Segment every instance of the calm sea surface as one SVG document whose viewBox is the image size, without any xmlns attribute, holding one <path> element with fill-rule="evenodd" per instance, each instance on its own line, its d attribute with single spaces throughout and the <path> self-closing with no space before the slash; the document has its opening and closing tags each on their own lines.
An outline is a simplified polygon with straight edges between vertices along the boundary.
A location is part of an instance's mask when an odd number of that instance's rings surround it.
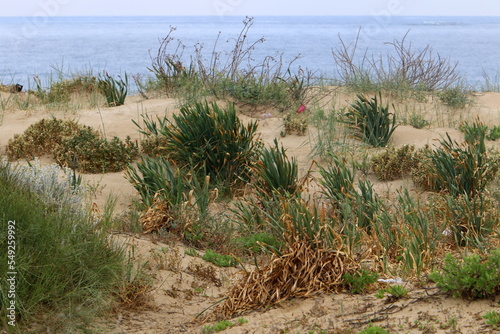
<svg viewBox="0 0 500 334">
<path fill-rule="evenodd" d="M 27 86 L 33 74 L 45 79 L 59 70 L 66 74 L 91 70 L 95 73 L 105 70 L 114 75 L 126 73 L 131 74 L 149 74 L 148 68 L 151 63 L 149 52 L 156 52 L 161 38 L 166 36 L 171 27 L 177 27 L 172 36 L 186 44 L 185 57 L 193 55 L 195 43 L 202 43 L 208 59 L 219 32 L 219 49 L 228 49 L 243 27 L 243 17 L 65 17 L 47 18 L 20 17 L 16 18 L 0 18 L 0 83 L 19 82 Z M 394 49 L 386 43 L 401 39 L 407 34 L 406 41 L 415 52 L 430 44 L 434 53 L 458 63 L 459 72 L 465 74 L 470 85 L 481 85 L 484 71 L 493 78 L 500 69 L 500 17 L 344 17 L 327 16 L 323 17 L 255 17 L 247 37 L 248 42 L 253 42 L 264 36 L 265 42 L 258 44 L 253 52 L 253 58 L 259 60 L 268 55 L 283 54 L 285 62 L 301 56 L 294 64 L 331 78 L 337 74 L 331 51 L 339 47 L 339 35 L 346 44 L 354 42 L 359 31 L 358 49 L 360 57 L 368 47 L 368 54 L 378 55 L 386 54 Z"/>
</svg>

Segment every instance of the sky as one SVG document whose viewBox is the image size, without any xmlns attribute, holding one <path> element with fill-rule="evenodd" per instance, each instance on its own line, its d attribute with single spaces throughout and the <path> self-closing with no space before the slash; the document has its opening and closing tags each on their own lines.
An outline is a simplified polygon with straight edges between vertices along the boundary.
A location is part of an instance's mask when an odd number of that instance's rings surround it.
<svg viewBox="0 0 500 334">
<path fill-rule="evenodd" d="M 231 0 L 142 0 L 138 1 L 110 0 L 25 0 L 19 1 L 3 0 L 0 9 L 0 16 L 132 16 L 155 15 L 161 16 L 176 15 L 236 15 L 251 16 L 274 15 L 366 15 L 384 17 L 396 15 L 437 16 L 500 16 L 500 0 L 357 0 Z"/>
</svg>

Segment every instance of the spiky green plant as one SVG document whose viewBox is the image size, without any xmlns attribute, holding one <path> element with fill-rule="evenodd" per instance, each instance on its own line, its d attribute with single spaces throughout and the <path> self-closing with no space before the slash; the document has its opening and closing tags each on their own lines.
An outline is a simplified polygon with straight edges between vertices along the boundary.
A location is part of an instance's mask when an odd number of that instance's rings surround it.
<svg viewBox="0 0 500 334">
<path fill-rule="evenodd" d="M 470 197 L 474 197 L 484 191 L 486 186 L 494 177 L 498 171 L 498 157 L 491 157 L 486 151 L 484 128 L 477 127 L 478 133 L 474 135 L 470 134 L 466 136 L 468 138 L 465 142 L 460 144 L 450 138 L 448 134 L 446 138 L 440 142 L 441 146 L 435 150 L 430 152 L 430 163 L 427 167 L 432 177 L 435 181 L 435 188 L 445 190 L 453 196 L 457 196 L 461 194 L 465 194 Z"/>
<path fill-rule="evenodd" d="M 260 143 L 256 138 L 257 122 L 251 122 L 247 125 L 243 125 L 237 115 L 234 105 L 230 104 L 225 108 L 220 108 L 217 103 L 199 102 L 192 105 L 182 107 L 179 114 L 173 116 L 173 121 L 159 129 L 159 133 L 166 137 L 165 150 L 169 153 L 168 158 L 181 166 L 190 166 L 205 175 L 209 175 L 212 182 L 229 185 L 233 185 L 241 180 L 248 180 L 251 171 L 250 167 L 255 163 Z"/>
<path fill-rule="evenodd" d="M 135 165 L 137 167 L 129 166 L 126 171 L 126 176 L 129 181 L 139 193 L 145 209 L 153 204 L 154 198 L 157 194 L 170 205 L 178 205 L 185 201 L 185 195 L 190 188 L 187 185 L 182 171 L 178 169 L 163 157 L 151 157 L 145 156 Z"/>
<path fill-rule="evenodd" d="M 118 80 L 109 75 L 106 71 L 103 74 L 99 75 L 97 86 L 106 99 L 109 107 L 119 106 L 124 104 L 128 91 L 128 77 L 126 72 L 123 80 L 120 76 Z"/>
<path fill-rule="evenodd" d="M 257 178 L 257 186 L 268 195 L 270 195 L 274 192 L 278 192 L 282 196 L 293 194 L 300 190 L 300 186 L 298 184 L 298 167 L 295 157 L 289 158 L 288 157 L 283 147 L 280 148 L 276 139 L 274 141 L 274 146 L 270 148 L 263 148 L 261 152 L 261 157 L 254 168 Z"/>
<path fill-rule="evenodd" d="M 395 114 L 389 113 L 389 105 L 383 106 L 382 103 L 382 96 L 380 92 L 378 98 L 375 96 L 369 100 L 367 97 L 358 94 L 357 99 L 352 105 L 346 116 L 349 124 L 353 126 L 356 132 L 356 136 L 363 141 L 375 147 L 382 147 L 386 146 L 397 126 Z"/>
</svg>

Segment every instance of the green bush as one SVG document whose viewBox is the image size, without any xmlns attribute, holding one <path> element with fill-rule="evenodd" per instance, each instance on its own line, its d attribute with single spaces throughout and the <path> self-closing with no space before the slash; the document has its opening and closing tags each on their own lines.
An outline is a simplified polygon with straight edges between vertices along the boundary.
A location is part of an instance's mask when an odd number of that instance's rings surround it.
<svg viewBox="0 0 500 334">
<path fill-rule="evenodd" d="M 380 92 L 378 99 L 376 95 L 370 100 L 364 96 L 360 95 L 357 96 L 358 99 L 354 102 L 346 115 L 348 123 L 352 126 L 356 132 L 356 136 L 363 141 L 375 147 L 382 147 L 386 146 L 397 126 L 396 123 L 396 116 L 389 112 L 389 108 L 388 105 L 382 107 L 382 97 Z"/>
<path fill-rule="evenodd" d="M 437 94 L 441 102 L 453 108 L 462 109 L 466 107 L 467 105 L 471 103 L 470 92 L 464 87 L 460 85 L 454 85 L 456 86 L 445 89 Z"/>
<path fill-rule="evenodd" d="M 54 157 L 59 164 L 87 173 L 99 173 L 116 172 L 122 170 L 135 159 L 138 153 L 138 149 L 128 136 L 124 142 L 116 136 L 110 141 L 101 137 L 96 131 L 89 127 L 84 127 L 71 137 L 65 138 L 58 147 L 54 150 Z"/>
<path fill-rule="evenodd" d="M 5 311 L 11 298 L 7 294 L 9 288 L 4 273 L 16 271 L 16 309 L 19 332 L 28 332 L 28 328 L 33 328 L 33 324 L 42 322 L 45 327 L 55 332 L 65 333 L 76 332 L 71 326 L 88 326 L 87 322 L 112 305 L 121 283 L 125 268 L 125 253 L 109 239 L 107 234 L 98 232 L 81 210 L 74 210 L 76 205 L 68 205 L 69 202 L 82 201 L 81 197 L 73 194 L 74 189 L 59 179 L 54 180 L 51 174 L 46 176 L 43 170 L 37 170 L 35 179 L 26 180 L 27 174 L 13 169 L 7 164 L 0 164 L 0 224 L 0 255 L 5 261 L 0 261 L 0 269 L 3 274 L 0 283 L 0 314 L 5 318 Z M 14 269 L 7 267 L 8 240 L 16 242 Z M 57 188 L 60 193 L 65 186 L 65 200 L 58 194 L 56 202 L 53 193 L 44 192 L 48 186 L 51 190 Z M 10 223 L 13 229 L 8 228 L 8 221 L 15 221 L 15 225 Z M 57 187 L 51 186 L 51 182 L 59 182 Z M 8 233 L 15 230 L 15 234 Z"/>
<path fill-rule="evenodd" d="M 486 257 L 482 257 L 478 255 L 471 255 L 460 260 L 454 257 L 450 253 L 445 256 L 443 267 L 441 271 L 435 271 L 430 274 L 429 278 L 434 281 L 441 290 L 451 294 L 455 297 L 461 297 L 471 299 L 488 298 L 494 296 L 500 292 L 500 273 L 497 268 L 500 268 L 500 249 L 495 249 Z"/>
<path fill-rule="evenodd" d="M 13 139 L 9 139 L 6 149 L 7 156 L 10 160 L 24 158 L 29 159 L 53 152 L 61 143 L 66 138 L 71 137 L 80 131 L 84 127 L 75 121 L 69 120 L 63 120 L 55 118 L 45 119 L 45 118 L 27 127 L 23 134 L 15 134 Z"/>
<path fill-rule="evenodd" d="M 257 122 L 251 122 L 246 126 L 242 124 L 237 115 L 233 104 L 229 104 L 224 110 L 215 103 L 204 102 L 182 107 L 179 114 L 173 116 L 173 122 L 167 122 L 157 132 L 166 137 L 165 148 L 169 159 L 175 162 L 182 168 L 187 166 L 194 169 L 204 175 L 209 175 L 212 182 L 230 185 L 249 179 L 251 167 L 255 163 L 260 145 L 255 139 L 257 127 Z"/>
</svg>

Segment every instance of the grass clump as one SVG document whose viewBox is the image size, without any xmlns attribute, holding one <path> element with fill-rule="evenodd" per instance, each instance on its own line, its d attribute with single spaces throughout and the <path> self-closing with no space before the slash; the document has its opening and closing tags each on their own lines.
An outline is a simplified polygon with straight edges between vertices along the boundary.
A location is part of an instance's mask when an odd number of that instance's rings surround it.
<svg viewBox="0 0 500 334">
<path fill-rule="evenodd" d="M 276 139 L 274 141 L 274 146 L 270 148 L 263 148 L 261 152 L 259 161 L 257 163 L 253 168 L 257 177 L 257 186 L 260 191 L 264 192 L 269 196 L 275 192 L 283 196 L 289 196 L 301 190 L 298 181 L 298 166 L 295 158 L 288 158 L 283 147 L 280 148 Z"/>
<path fill-rule="evenodd" d="M 42 101 L 42 103 L 69 103 L 73 94 L 90 94 L 96 91 L 97 80 L 95 76 L 89 75 L 76 75 L 71 78 L 53 82 L 51 82 L 48 91 L 42 87 L 41 79 L 36 76 L 34 77 L 35 87 L 35 91 L 30 91 Z"/>
<path fill-rule="evenodd" d="M 358 334 L 390 334 L 388 331 L 380 327 L 376 326 L 371 326 L 359 332 Z"/>
<path fill-rule="evenodd" d="M 395 286 L 390 286 L 384 289 L 379 290 L 377 294 L 375 296 L 378 298 L 384 298 L 384 297 L 387 292 L 390 296 L 388 298 L 389 302 L 393 302 L 400 299 L 405 297 L 408 295 L 408 291 L 404 286 L 398 285 L 393 285 Z"/>
<path fill-rule="evenodd" d="M 3 195 L 0 199 L 1 225 L 5 227 L 0 231 L 1 257 L 7 259 L 7 221 L 15 221 L 15 239 L 17 244 L 15 257 L 16 285 L 16 304 L 17 324 L 21 330 L 41 326 L 40 332 L 75 332 L 78 327 L 87 327 L 98 314 L 111 308 L 116 300 L 114 296 L 119 290 L 125 267 L 125 256 L 123 250 L 112 243 L 106 234 L 97 231 L 83 212 L 69 209 L 65 202 L 46 201 L 46 195 L 35 188 L 30 188 L 34 181 L 20 179 L 28 175 L 4 163 L 0 167 L 0 190 Z M 9 302 L 7 281 L 3 278 L 0 283 L 0 310 L 6 310 Z M 0 268 L 4 274 L 10 271 L 7 267 L 7 261 L 2 261 Z M 47 179 L 37 172 L 38 187 Z M 66 195 L 71 197 L 72 189 L 67 187 Z"/>
<path fill-rule="evenodd" d="M 473 299 L 488 298 L 494 296 L 500 292 L 500 274 L 497 269 L 500 267 L 500 250 L 495 248 L 488 256 L 484 257 L 477 255 L 472 255 L 465 257 L 461 260 L 448 253 L 445 258 L 443 268 L 439 271 L 432 272 L 429 278 L 437 283 L 438 287 L 445 292 L 449 293 L 454 297 L 460 297 L 468 299 Z"/>
<path fill-rule="evenodd" d="M 97 80 L 97 86 L 100 91 L 106 99 L 108 107 L 112 107 L 124 105 L 128 90 L 128 77 L 126 73 L 124 76 L 124 81 L 122 78 L 116 79 L 111 76 L 107 73 L 103 73 Z"/>
<path fill-rule="evenodd" d="M 356 137 L 369 144 L 376 147 L 382 147 L 386 146 L 397 126 L 396 123 L 396 118 L 394 114 L 390 113 L 388 105 L 384 106 L 381 104 L 382 100 L 381 93 L 379 93 L 379 97 L 375 96 L 370 101 L 366 96 L 358 95 L 356 100 L 351 106 L 346 115 L 347 121 L 356 131 Z"/>
</svg>

